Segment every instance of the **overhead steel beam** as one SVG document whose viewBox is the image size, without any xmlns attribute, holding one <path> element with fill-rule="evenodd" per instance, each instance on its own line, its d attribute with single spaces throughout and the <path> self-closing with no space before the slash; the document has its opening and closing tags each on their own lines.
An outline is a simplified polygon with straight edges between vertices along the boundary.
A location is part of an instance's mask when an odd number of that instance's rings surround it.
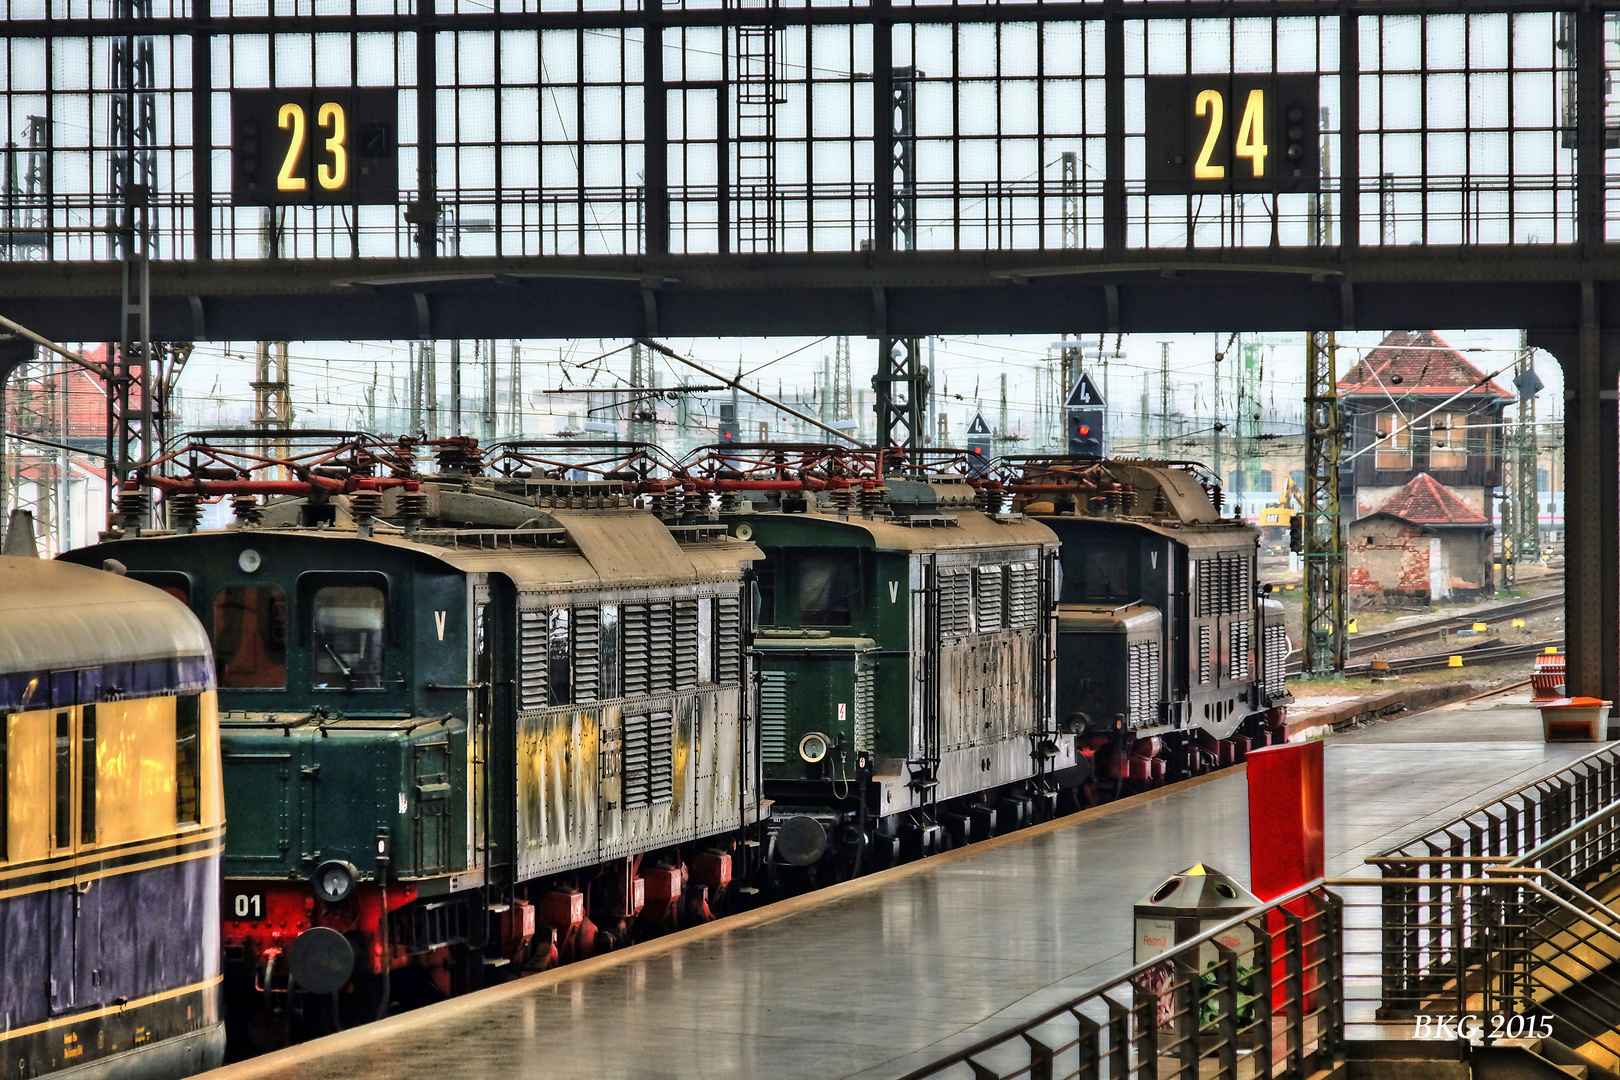
<svg viewBox="0 0 1620 1080">
<path fill-rule="evenodd" d="M 1536 262 L 1515 275 L 1484 259 L 1423 262 L 1435 277 L 1425 280 L 1412 264 L 1357 263 L 1352 312 L 1346 310 L 1344 277 L 1211 269 L 1181 270 L 1173 278 L 1152 270 L 1033 278 L 1021 285 L 1002 272 L 919 254 L 909 269 L 838 264 L 737 273 L 723 261 L 687 268 L 687 279 L 660 289 L 660 326 L 670 336 L 914 336 L 979 333 L 1209 332 L 1236 325 L 1255 332 L 1414 326 L 1547 330 L 1580 325 L 1581 280 L 1550 272 L 1570 266 Z M 639 281 L 534 277 L 518 288 L 498 282 L 496 272 L 430 287 L 356 289 L 337 276 L 279 272 L 268 265 L 237 267 L 217 262 L 205 273 L 154 261 L 151 265 L 151 333 L 153 340 L 418 339 L 424 308 L 439 338 L 635 337 L 644 334 L 646 311 Z M 0 310 L 27 311 L 30 327 L 52 339 L 74 341 L 118 339 L 119 267 L 80 267 L 63 276 L 50 264 L 33 263 L 31 278 L 0 271 Z M 1620 272 L 1592 284 L 1600 303 L 1620 311 Z M 873 295 L 884 294 L 883 328 L 875 325 Z M 198 308 L 205 312 L 206 338 L 196 333 Z"/>
</svg>

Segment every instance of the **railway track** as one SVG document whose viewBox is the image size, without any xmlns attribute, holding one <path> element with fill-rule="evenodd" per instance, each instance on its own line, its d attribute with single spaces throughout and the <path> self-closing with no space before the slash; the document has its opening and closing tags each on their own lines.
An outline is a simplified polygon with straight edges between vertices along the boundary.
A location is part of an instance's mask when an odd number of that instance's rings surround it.
<svg viewBox="0 0 1620 1080">
<path fill-rule="evenodd" d="M 1530 643 L 1503 645 L 1481 645 L 1460 649 L 1453 648 L 1444 652 L 1386 661 L 1391 672 L 1414 672 L 1448 667 L 1452 656 L 1463 656 L 1465 666 L 1528 658 L 1541 654 L 1549 647 L 1562 647 L 1564 639 L 1558 638 Z M 1346 664 L 1345 675 L 1371 674 L 1371 661 L 1354 664 Z"/>
<path fill-rule="evenodd" d="M 1546 595 L 1525 598 L 1466 613 L 1429 620 L 1419 624 L 1390 630 L 1355 635 L 1351 640 L 1349 650 L 1351 657 L 1427 640 L 1447 631 L 1466 629 L 1479 622 L 1497 622 L 1507 619 L 1519 618 L 1561 608 L 1564 602 L 1563 593 L 1551 593 Z M 1302 670 L 1301 652 L 1297 649 L 1290 653 L 1286 671 L 1289 676 L 1297 676 Z M 1404 661 L 1388 660 L 1393 670 L 1407 670 L 1396 666 Z M 1369 669 L 1367 664 L 1347 665 L 1347 669 Z M 1443 656 L 1458 654 L 1459 649 L 1452 649 Z M 1479 651 L 1476 647 L 1465 651 L 1472 653 Z"/>
</svg>

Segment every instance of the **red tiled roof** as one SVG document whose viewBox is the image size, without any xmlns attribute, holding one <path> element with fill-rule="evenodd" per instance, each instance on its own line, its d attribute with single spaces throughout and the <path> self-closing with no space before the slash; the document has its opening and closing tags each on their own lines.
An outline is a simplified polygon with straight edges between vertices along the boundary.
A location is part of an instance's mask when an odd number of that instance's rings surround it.
<svg viewBox="0 0 1620 1080">
<path fill-rule="evenodd" d="M 1471 507 L 1449 488 L 1426 473 L 1419 473 L 1376 511 L 1416 524 L 1439 525 L 1489 525 L 1489 519 Z"/>
<path fill-rule="evenodd" d="M 1396 331 L 1387 335 L 1380 346 L 1370 352 L 1340 379 L 1340 395 L 1369 394 L 1384 398 L 1415 393 L 1449 395 L 1467 390 L 1470 395 L 1491 396 L 1511 400 L 1516 396 L 1493 381 L 1486 381 L 1483 373 L 1432 331 Z"/>
<path fill-rule="evenodd" d="M 65 388 L 67 407 L 66 430 L 55 434 L 75 439 L 104 438 L 107 430 L 105 384 L 88 371 L 67 365 L 62 365 L 43 374 L 15 382 L 8 397 L 7 415 L 4 419 L 8 429 L 25 434 L 44 435 L 57 426 L 57 416 L 44 416 L 45 410 L 60 408 L 59 396 Z M 83 350 L 83 355 L 95 362 L 107 365 L 110 350 L 105 344 Z M 139 402 L 138 386 L 132 398 Z"/>
</svg>

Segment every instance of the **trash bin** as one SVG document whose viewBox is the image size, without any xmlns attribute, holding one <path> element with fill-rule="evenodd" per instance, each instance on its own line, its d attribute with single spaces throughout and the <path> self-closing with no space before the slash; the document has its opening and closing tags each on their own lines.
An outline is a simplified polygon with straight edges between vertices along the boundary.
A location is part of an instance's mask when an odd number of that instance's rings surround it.
<svg viewBox="0 0 1620 1080">
<path fill-rule="evenodd" d="M 1140 965 L 1217 925 L 1261 905 L 1261 901 L 1230 876 L 1203 864 L 1197 864 L 1165 880 L 1134 906 L 1135 941 L 1134 962 Z M 1136 979 L 1141 991 L 1157 997 L 1156 1015 L 1160 1027 L 1168 1029 L 1176 1025 L 1173 986 L 1177 983 L 1174 965 L 1166 960 Z M 1239 953 L 1238 974 L 1243 986 L 1239 997 L 1245 1003 L 1254 999 L 1257 989 L 1252 985 L 1253 933 L 1240 925 L 1219 936 L 1220 945 Z M 1195 999 L 1209 988 L 1206 983 L 1214 977 L 1211 969 L 1220 963 L 1220 951 L 1212 941 L 1202 944 L 1196 957 L 1186 957 L 1186 963 L 1198 973 L 1194 981 Z M 1194 1022 L 1196 1018 L 1183 1018 L 1183 1022 Z"/>
<path fill-rule="evenodd" d="M 1201 863 L 1165 880 L 1134 906 L 1135 930 L 1134 963 L 1142 963 L 1218 924 L 1261 905 L 1261 901 L 1232 877 Z M 1221 937 L 1221 945 L 1237 950 L 1247 949 L 1253 944 L 1252 935 L 1240 927 Z M 1218 958 L 1218 951 L 1211 942 L 1200 950 L 1197 967 L 1201 970 Z"/>
<path fill-rule="evenodd" d="M 1562 697 L 1539 705 L 1544 725 L 1544 742 L 1573 741 L 1604 741 L 1607 733 L 1607 712 L 1612 702 L 1591 697 Z"/>
</svg>

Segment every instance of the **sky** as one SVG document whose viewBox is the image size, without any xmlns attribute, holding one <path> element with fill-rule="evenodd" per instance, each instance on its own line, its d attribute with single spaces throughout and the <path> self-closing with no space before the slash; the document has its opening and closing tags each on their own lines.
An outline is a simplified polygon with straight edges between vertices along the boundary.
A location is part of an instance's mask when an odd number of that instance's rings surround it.
<svg viewBox="0 0 1620 1080">
<path fill-rule="evenodd" d="M 1301 432 L 1306 344 L 1301 334 L 1133 335 L 1105 339 L 1085 338 L 1086 368 L 1109 399 L 1112 435 L 1137 436 L 1142 426 L 1142 396 L 1147 392 L 1148 433 L 1157 434 L 1161 372 L 1168 370 L 1170 411 L 1187 435 L 1209 429 L 1213 406 L 1228 420 L 1235 407 L 1237 362 L 1247 349 L 1255 351 L 1263 431 L 1283 437 Z M 1056 394 L 1056 340 L 1043 335 L 925 338 L 952 443 L 958 443 L 975 413 L 982 412 L 991 428 L 999 427 L 1002 376 L 1006 378 L 1010 434 L 1036 438 Z M 293 342 L 288 346 L 296 426 L 368 427 L 367 395 L 375 385 L 379 428 L 388 428 L 390 401 L 402 411 L 407 403 L 411 342 Z M 549 435 L 578 423 L 581 403 L 577 396 L 542 394 L 545 389 L 627 386 L 631 362 L 627 339 L 578 339 L 561 341 L 496 341 L 497 373 L 504 387 L 516 349 L 524 402 L 523 433 L 530 437 Z M 741 370 L 744 383 L 770 396 L 803 400 L 815 393 L 824 362 L 834 354 L 834 338 L 666 339 L 676 351 L 731 375 Z M 254 343 L 199 343 L 179 383 L 183 426 L 208 427 L 245 423 L 251 416 Z M 1520 343 L 1518 331 L 1441 331 L 1440 335 L 1485 373 L 1510 368 L 1498 380 L 1506 384 Z M 463 342 L 464 424 L 474 434 L 488 343 Z M 1536 370 L 1547 387 L 1538 402 L 1541 421 L 1561 414 L 1562 372 L 1550 355 L 1537 354 Z M 870 378 L 876 367 L 876 340 L 850 339 L 853 386 L 871 408 Z M 1338 370 L 1341 375 L 1384 336 L 1380 331 L 1339 334 Z M 665 357 L 656 357 L 653 382 L 663 386 L 713 381 Z M 438 344 L 439 395 L 448 403 L 450 343 Z M 1229 352 L 1216 386 L 1216 351 Z M 711 411 L 707 402 L 694 410 L 700 417 Z"/>
</svg>

